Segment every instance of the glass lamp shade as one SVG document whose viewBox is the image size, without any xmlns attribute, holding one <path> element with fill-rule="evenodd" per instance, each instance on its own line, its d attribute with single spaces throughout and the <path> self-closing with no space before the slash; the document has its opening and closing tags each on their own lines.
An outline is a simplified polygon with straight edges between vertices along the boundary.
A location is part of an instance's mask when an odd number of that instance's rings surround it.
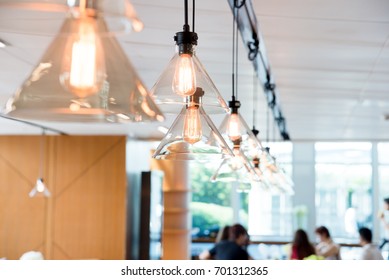
<svg viewBox="0 0 389 280">
<path fill-rule="evenodd" d="M 43 0 L 39 1 L 33 0 L 0 0 L 0 9 L 5 10 L 9 9 L 15 19 L 5 23 L 6 25 L 1 27 L 10 32 L 23 32 L 24 34 L 40 32 L 46 27 L 35 24 L 27 27 L 26 24 L 14 24 L 20 16 L 15 16 L 15 12 L 29 11 L 28 18 L 23 17 L 23 20 L 36 20 L 45 21 L 45 17 L 52 19 L 53 17 L 60 18 L 60 14 L 72 13 L 77 14 L 79 11 L 80 6 L 85 5 L 87 9 L 93 9 L 100 17 L 104 17 L 109 27 L 110 32 L 121 33 L 126 33 L 133 30 L 137 32 L 141 31 L 144 26 L 143 22 L 139 19 L 133 6 L 129 0 L 89 0 L 85 1 L 79 0 Z"/>
<path fill-rule="evenodd" d="M 31 197 L 50 197 L 51 195 L 50 191 L 48 189 L 44 183 L 44 182 L 43 178 L 38 178 L 34 187 L 30 192 L 29 195 Z"/>
<path fill-rule="evenodd" d="M 261 165 L 264 171 L 264 175 L 268 180 L 271 185 L 271 189 L 274 193 L 278 194 L 283 193 L 281 194 L 294 195 L 294 189 L 293 191 L 294 184 L 292 180 L 285 172 L 282 167 L 278 165 L 274 157 L 270 156 L 269 149 L 265 148 L 262 153 L 261 158 Z"/>
<path fill-rule="evenodd" d="M 189 107 L 189 108 L 185 105 L 160 143 L 153 156 L 153 158 L 159 159 L 176 160 L 197 160 L 202 161 L 224 159 L 224 158 L 233 157 L 233 153 L 228 146 L 209 117 L 201 106 L 197 108 Z"/>
<path fill-rule="evenodd" d="M 141 80 L 115 37 L 109 34 L 105 20 L 99 17 L 83 16 L 78 18 L 70 16 L 64 22 L 60 31 L 47 50 L 38 64 L 27 79 L 11 98 L 6 103 L 5 113 L 11 117 L 49 121 L 88 122 L 123 122 L 162 121 L 164 117 Z"/>
<path fill-rule="evenodd" d="M 247 158 L 239 148 L 233 148 L 234 157 L 227 159 L 223 160 L 211 178 L 212 182 L 220 181 L 221 182 L 233 182 L 237 181 L 237 182 L 249 184 L 253 181 L 259 181 L 259 179 L 253 168 L 253 167 Z"/>
<path fill-rule="evenodd" d="M 184 66 L 188 64 L 187 71 L 181 71 L 181 73 L 186 73 L 186 75 L 180 74 L 185 77 L 187 82 L 195 83 L 195 86 L 204 89 L 205 94 L 202 98 L 202 105 L 208 114 L 225 113 L 229 111 L 229 108 L 198 58 L 193 50 L 193 54 L 182 54 L 176 53 L 151 90 L 153 96 L 157 105 L 162 109 L 164 113 L 170 113 L 175 114 L 179 113 L 186 100 L 183 94 L 178 93 L 176 89 L 177 86 L 173 83 L 176 79 L 180 65 Z M 187 88 L 192 88 L 193 86 L 188 85 Z"/>
<path fill-rule="evenodd" d="M 252 179 L 251 185 L 254 186 L 261 188 L 261 189 L 269 192 L 272 186 L 268 179 L 265 175 L 258 164 L 257 166 L 254 162 L 254 171 L 256 175 L 255 179 L 253 181 Z"/>
<path fill-rule="evenodd" d="M 260 142 L 249 127 L 239 112 L 237 113 L 233 113 L 226 115 L 220 126 L 219 130 L 226 141 L 231 148 L 234 144 L 234 141 L 240 140 L 240 148 L 241 150 L 249 160 L 253 160 L 256 157 L 258 157 L 262 150 L 262 146 Z"/>
</svg>

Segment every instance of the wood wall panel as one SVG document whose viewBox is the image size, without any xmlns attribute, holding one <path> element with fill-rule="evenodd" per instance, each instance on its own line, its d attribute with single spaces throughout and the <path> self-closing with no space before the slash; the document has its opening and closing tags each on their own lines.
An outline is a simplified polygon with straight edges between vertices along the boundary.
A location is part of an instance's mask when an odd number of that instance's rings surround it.
<svg viewBox="0 0 389 280">
<path fill-rule="evenodd" d="M 40 136 L 16 136 L 14 137 L 0 137 L 0 257 L 6 257 L 10 259 L 18 259 L 22 253 L 31 250 L 41 250 L 47 259 L 123 259 L 125 254 L 125 201 L 126 193 L 125 158 L 125 137 L 119 136 L 46 136 L 45 163 L 45 170 L 44 177 L 52 194 L 50 198 L 29 198 L 28 194 L 38 176 Z"/>
<path fill-rule="evenodd" d="M 6 257 L 10 259 L 19 259 L 24 252 L 31 250 L 37 250 L 42 247 L 44 243 L 45 221 L 45 212 L 47 204 L 44 200 L 31 200 L 28 195 L 30 191 L 33 187 L 38 175 L 39 166 L 40 144 L 39 138 L 35 137 L 27 137 L 26 142 L 16 137 L 0 137 L 0 257 Z"/>
</svg>

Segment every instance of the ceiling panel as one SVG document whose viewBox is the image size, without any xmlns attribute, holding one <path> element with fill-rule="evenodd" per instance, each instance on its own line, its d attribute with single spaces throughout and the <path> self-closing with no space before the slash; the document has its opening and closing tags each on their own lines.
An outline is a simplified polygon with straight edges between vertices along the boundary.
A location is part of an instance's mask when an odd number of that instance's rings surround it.
<svg viewBox="0 0 389 280">
<path fill-rule="evenodd" d="M 389 113 L 389 38 L 389 0 L 348 0 L 340 1 L 298 0 L 294 1 L 282 0 L 271 1 L 253 0 L 262 35 L 277 86 L 282 109 L 285 116 L 289 132 L 293 140 L 389 140 L 388 122 L 383 121 L 383 113 Z M 24 80 L 42 55 L 60 26 L 64 13 L 40 13 L 28 11 L 15 11 L 0 8 L 0 38 L 12 43 L 10 47 L 0 50 L 0 60 L 3 66 L 0 70 L 0 101 L 3 105 L 7 99 Z M 174 53 L 173 35 L 183 27 L 182 1 L 160 0 L 131 0 L 145 26 L 142 32 L 118 37 L 125 51 L 148 87 L 152 87 Z M 196 31 L 200 34 L 197 54 L 226 100 L 231 96 L 231 60 L 232 16 L 227 1 L 223 0 L 197 1 Z M 71 134 L 127 134 L 134 137 L 155 138 L 161 137 L 157 124 L 102 125 L 49 123 L 47 124 Z M 239 95 L 242 102 L 242 113 L 248 123 L 252 124 L 253 100 L 252 67 L 240 45 L 239 68 Z M 0 120 L 0 134 L 40 134 L 39 130 L 7 120 Z M 256 122 L 262 137 L 266 137 L 266 110 L 264 94 L 258 89 L 257 118 Z M 224 116 L 211 116 L 218 125 Z M 169 126 L 175 116 L 168 116 L 168 120 L 162 125 Z"/>
</svg>

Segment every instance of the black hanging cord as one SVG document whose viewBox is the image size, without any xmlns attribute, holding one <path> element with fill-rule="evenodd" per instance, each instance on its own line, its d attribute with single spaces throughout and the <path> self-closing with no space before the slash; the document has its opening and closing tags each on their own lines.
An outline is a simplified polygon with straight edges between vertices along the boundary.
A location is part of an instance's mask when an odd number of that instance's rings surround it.
<svg viewBox="0 0 389 280">
<path fill-rule="evenodd" d="M 188 22 L 188 0 L 184 0 L 184 30 L 189 27 Z"/>
<path fill-rule="evenodd" d="M 233 28 L 232 52 L 232 100 L 235 101 L 235 36 L 236 36 L 235 32 L 236 12 L 236 8 L 234 8 L 233 11 Z"/>
<path fill-rule="evenodd" d="M 192 32 L 195 32 L 195 0 L 193 0 L 192 5 Z"/>
<path fill-rule="evenodd" d="M 236 99 L 238 99 L 238 63 L 239 65 L 238 58 L 238 54 L 239 54 L 238 50 L 239 40 L 238 42 L 239 35 L 238 30 L 239 12 L 237 7 L 236 10 L 236 20 L 235 29 L 236 27 L 235 36 L 235 65 L 235 80 L 236 78 L 235 84 L 236 88 L 235 93 Z"/>
<path fill-rule="evenodd" d="M 257 95 L 257 81 L 255 73 L 255 71 L 253 68 L 253 129 L 255 129 L 256 119 L 256 113 Z"/>
</svg>

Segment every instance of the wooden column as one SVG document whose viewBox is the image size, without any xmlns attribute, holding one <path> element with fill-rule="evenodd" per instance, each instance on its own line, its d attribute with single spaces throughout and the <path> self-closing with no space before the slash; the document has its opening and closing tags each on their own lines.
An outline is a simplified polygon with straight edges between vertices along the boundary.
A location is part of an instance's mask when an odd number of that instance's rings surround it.
<svg viewBox="0 0 389 280">
<path fill-rule="evenodd" d="M 162 248 L 163 250 L 162 259 L 167 260 L 183 260 L 191 258 L 190 243 L 191 245 L 191 218 L 189 208 L 190 195 L 189 182 L 189 166 L 188 162 L 182 161 L 160 160 L 152 160 L 151 165 L 151 170 L 160 170 L 164 172 L 163 190 L 164 198 L 164 221 L 162 241 Z"/>
</svg>

